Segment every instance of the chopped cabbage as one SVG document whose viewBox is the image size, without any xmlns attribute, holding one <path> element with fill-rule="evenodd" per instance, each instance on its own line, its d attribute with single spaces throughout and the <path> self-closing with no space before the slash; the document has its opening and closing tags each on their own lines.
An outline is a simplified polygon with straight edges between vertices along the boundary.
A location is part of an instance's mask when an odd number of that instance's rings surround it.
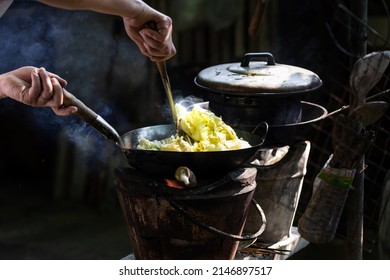
<svg viewBox="0 0 390 280">
<path fill-rule="evenodd" d="M 209 110 L 204 109 L 199 106 L 194 106 L 191 111 L 187 111 L 182 105 L 176 104 L 175 106 L 179 128 L 183 131 L 191 138 L 191 141 L 187 141 L 184 136 L 174 135 L 170 137 L 159 141 L 157 140 L 150 141 L 147 139 L 141 139 L 136 149 L 167 151 L 192 152 L 215 151 L 221 151 L 241 149 L 250 147 L 249 143 L 243 139 L 239 139 L 234 130 L 222 121 L 222 119 Z"/>
</svg>

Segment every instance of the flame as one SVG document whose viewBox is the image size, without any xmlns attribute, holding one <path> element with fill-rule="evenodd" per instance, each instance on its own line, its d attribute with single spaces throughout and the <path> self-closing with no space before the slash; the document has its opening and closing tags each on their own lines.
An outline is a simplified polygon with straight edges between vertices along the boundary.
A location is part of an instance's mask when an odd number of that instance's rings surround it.
<svg viewBox="0 0 390 280">
<path fill-rule="evenodd" d="M 177 181 L 176 180 L 164 179 L 165 182 L 167 186 L 172 188 L 179 189 L 184 189 L 184 186 Z"/>
</svg>

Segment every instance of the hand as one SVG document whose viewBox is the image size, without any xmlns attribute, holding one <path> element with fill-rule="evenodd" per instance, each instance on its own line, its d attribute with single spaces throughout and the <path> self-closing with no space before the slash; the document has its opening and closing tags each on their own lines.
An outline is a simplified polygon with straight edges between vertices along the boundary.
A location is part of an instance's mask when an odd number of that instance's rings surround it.
<svg viewBox="0 0 390 280">
<path fill-rule="evenodd" d="M 162 61 L 167 60 L 176 54 L 176 50 L 172 40 L 172 19 L 145 4 L 144 5 L 142 10 L 135 18 L 123 17 L 124 25 L 126 31 L 129 36 L 138 46 L 142 53 L 153 61 Z M 145 24 L 152 21 L 155 22 L 157 26 L 157 31 L 145 27 Z"/>
<path fill-rule="evenodd" d="M 70 106 L 71 107 L 62 108 L 63 100 L 63 94 L 62 90 L 65 85 L 66 87 L 67 82 L 59 76 L 52 73 L 48 72 L 43 68 L 38 68 L 26 66 L 7 73 L 0 76 L 0 97 L 8 97 L 30 106 L 39 107 L 51 107 L 56 114 L 60 116 L 67 116 L 77 111 L 77 108 Z"/>
</svg>

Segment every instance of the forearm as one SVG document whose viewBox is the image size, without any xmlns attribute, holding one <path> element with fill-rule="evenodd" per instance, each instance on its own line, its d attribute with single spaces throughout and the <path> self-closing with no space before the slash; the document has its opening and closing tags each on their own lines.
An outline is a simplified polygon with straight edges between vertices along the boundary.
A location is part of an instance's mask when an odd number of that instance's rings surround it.
<svg viewBox="0 0 390 280">
<path fill-rule="evenodd" d="M 137 0 L 40 0 L 38 1 L 48 5 L 60 8 L 71 10 L 89 10 L 101 13 L 120 16 L 123 17 L 135 18 L 142 12 L 147 5 L 143 1 Z"/>
</svg>

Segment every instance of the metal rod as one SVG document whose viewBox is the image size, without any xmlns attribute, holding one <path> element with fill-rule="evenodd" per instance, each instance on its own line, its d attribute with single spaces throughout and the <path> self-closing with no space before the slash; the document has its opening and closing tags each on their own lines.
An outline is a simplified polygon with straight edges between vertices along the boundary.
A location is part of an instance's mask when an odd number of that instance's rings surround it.
<svg viewBox="0 0 390 280">
<path fill-rule="evenodd" d="M 345 111 L 350 109 L 351 106 L 349 105 L 344 105 L 338 109 L 328 113 L 326 116 L 327 117 L 329 117 L 334 115 Z M 382 91 L 371 96 L 366 98 L 366 101 L 369 101 L 374 99 L 383 95 L 389 94 L 390 93 L 390 89 L 388 89 L 383 91 Z"/>
</svg>

